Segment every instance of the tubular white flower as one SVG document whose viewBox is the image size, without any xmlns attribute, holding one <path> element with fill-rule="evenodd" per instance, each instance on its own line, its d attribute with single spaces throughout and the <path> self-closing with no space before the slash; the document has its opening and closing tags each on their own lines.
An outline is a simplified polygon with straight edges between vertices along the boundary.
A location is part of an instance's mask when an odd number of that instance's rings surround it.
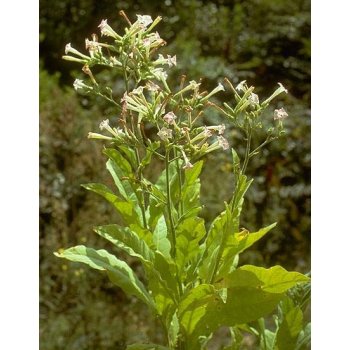
<svg viewBox="0 0 350 350">
<path fill-rule="evenodd" d="M 169 138 L 172 138 L 172 130 L 165 127 L 162 127 L 158 133 L 157 134 L 162 141 L 168 141 Z"/>
<path fill-rule="evenodd" d="M 266 106 L 270 101 L 280 94 L 283 93 L 283 92 L 288 93 L 288 90 L 280 83 L 278 83 L 279 87 L 280 88 L 277 88 L 273 94 L 262 103 L 262 106 Z"/>
<path fill-rule="evenodd" d="M 106 136 L 101 134 L 90 132 L 88 134 L 88 138 L 91 139 L 100 139 L 110 141 L 114 139 L 111 137 Z"/>
<path fill-rule="evenodd" d="M 137 87 L 138 88 L 132 90 L 130 93 L 131 94 L 137 95 L 141 95 L 143 92 L 144 87 L 142 86 L 141 86 Z"/>
<path fill-rule="evenodd" d="M 212 96 L 220 91 L 225 91 L 224 87 L 220 82 L 217 87 L 214 89 L 207 95 L 200 100 L 203 102 L 207 100 Z"/>
<path fill-rule="evenodd" d="M 219 135 L 225 134 L 224 133 L 225 129 L 225 125 L 223 124 L 216 126 L 211 126 L 207 127 L 207 129 L 217 131 Z"/>
<path fill-rule="evenodd" d="M 175 123 L 175 119 L 178 117 L 172 112 L 168 112 L 167 114 L 163 116 L 163 120 L 168 124 L 171 125 Z"/>
<path fill-rule="evenodd" d="M 104 129 L 108 130 L 110 128 L 109 123 L 109 119 L 105 119 L 107 120 L 103 120 L 100 124 L 99 126 L 100 130 L 104 130 Z"/>
<path fill-rule="evenodd" d="M 89 86 L 84 83 L 83 80 L 77 79 L 76 78 L 73 84 L 74 89 L 76 90 L 83 89 L 87 89 L 91 90 L 93 88 Z"/>
<path fill-rule="evenodd" d="M 259 98 L 257 94 L 253 93 L 251 93 L 251 94 L 248 98 L 251 103 L 251 104 L 256 105 L 260 104 L 259 103 Z"/>
<path fill-rule="evenodd" d="M 72 47 L 71 44 L 72 43 L 68 43 L 67 45 L 66 43 L 65 50 L 65 54 L 71 53 L 79 56 L 86 59 L 90 59 L 90 57 L 81 53 L 77 50 Z"/>
<path fill-rule="evenodd" d="M 121 39 L 121 36 L 119 35 L 108 25 L 107 20 L 107 19 L 103 20 L 102 20 L 98 27 L 101 31 L 101 35 L 103 36 L 104 35 L 112 37 L 116 39 Z"/>
<path fill-rule="evenodd" d="M 146 84 L 147 91 L 148 90 L 154 92 L 159 91 L 160 89 L 160 87 L 156 84 L 151 81 L 148 81 Z"/>
<path fill-rule="evenodd" d="M 168 63 L 169 67 L 176 66 L 177 62 L 176 61 L 176 56 L 175 54 L 172 58 L 170 55 L 167 55 L 167 65 Z"/>
<path fill-rule="evenodd" d="M 236 90 L 239 91 L 246 91 L 247 87 L 246 84 L 246 80 L 243 80 L 245 81 L 241 81 L 236 87 Z"/>
<path fill-rule="evenodd" d="M 282 120 L 288 117 L 288 115 L 284 108 L 283 107 L 279 109 L 275 109 L 274 114 L 274 120 Z"/>
<path fill-rule="evenodd" d="M 146 15 L 136 15 L 137 17 L 137 21 L 145 28 L 153 22 L 152 18 L 150 17 L 152 16 Z"/>
</svg>

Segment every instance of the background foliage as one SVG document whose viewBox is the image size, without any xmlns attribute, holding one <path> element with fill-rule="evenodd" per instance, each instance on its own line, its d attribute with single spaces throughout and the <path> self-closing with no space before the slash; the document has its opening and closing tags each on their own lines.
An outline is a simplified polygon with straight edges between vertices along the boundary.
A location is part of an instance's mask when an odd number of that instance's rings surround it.
<svg viewBox="0 0 350 350">
<path fill-rule="evenodd" d="M 291 117 L 285 123 L 287 134 L 283 140 L 272 144 L 250 164 L 249 173 L 255 180 L 247 195 L 241 224 L 250 231 L 278 220 L 278 226 L 262 241 L 242 256 L 244 262 L 267 266 L 277 263 L 287 268 L 307 272 L 310 268 L 310 17 L 310 2 L 305 0 L 294 1 L 278 0 L 223 1 L 172 0 L 147 2 L 143 1 L 79 0 L 50 1 L 40 0 L 40 7 L 40 178 L 40 297 L 41 345 L 43 349 L 124 349 L 126 343 L 148 339 L 155 341 L 163 335 L 156 322 L 152 320 L 143 306 L 114 287 L 102 276 L 81 266 L 58 261 L 52 253 L 61 247 L 82 243 L 103 249 L 105 244 L 92 233 L 92 227 L 118 221 L 107 205 L 80 187 L 81 182 L 109 182 L 101 152 L 101 145 L 86 138 L 88 131 L 97 131 L 99 122 L 107 117 L 113 122 L 118 116 L 101 101 L 77 95 L 71 85 L 78 74 L 77 66 L 61 60 L 65 44 L 69 42 L 84 52 L 84 39 L 92 33 L 98 33 L 97 26 L 103 18 L 107 18 L 114 28 L 121 30 L 125 24 L 117 12 L 122 9 L 134 20 L 136 13 L 164 17 L 157 31 L 169 43 L 164 51 L 178 55 L 178 67 L 172 72 L 174 79 L 185 72 L 192 80 L 202 78 L 202 84 L 210 90 L 225 76 L 234 81 L 246 80 L 260 89 L 258 93 L 264 98 L 271 93 L 278 82 L 282 82 L 290 92 L 282 102 Z M 207 205 L 201 214 L 208 220 L 212 220 L 221 210 L 231 185 L 229 152 L 220 152 L 210 156 L 203 175 L 202 199 Z M 227 133 L 231 145 L 239 149 L 241 135 L 232 130 Z M 118 80 L 109 72 L 101 71 L 98 77 L 118 87 Z M 214 112 L 206 117 L 214 122 L 218 117 Z M 218 348 L 218 343 L 213 342 L 213 348 Z M 253 344 L 247 344 L 248 349 L 254 348 Z"/>
</svg>

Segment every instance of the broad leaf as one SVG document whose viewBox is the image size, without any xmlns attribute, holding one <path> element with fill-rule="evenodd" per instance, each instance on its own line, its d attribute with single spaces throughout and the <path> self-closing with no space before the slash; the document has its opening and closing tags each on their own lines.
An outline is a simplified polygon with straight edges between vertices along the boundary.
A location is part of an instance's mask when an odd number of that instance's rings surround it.
<svg viewBox="0 0 350 350">
<path fill-rule="evenodd" d="M 190 217 L 181 222 L 176 228 L 176 262 L 178 269 L 179 276 L 183 276 L 186 266 L 197 257 L 200 251 L 199 242 L 205 235 L 205 227 L 203 218 L 194 217 Z"/>
<path fill-rule="evenodd" d="M 219 293 L 210 285 L 202 284 L 189 291 L 180 303 L 179 310 L 179 315 L 180 323 L 184 329 L 189 346 L 189 348 L 198 348 L 198 336 L 207 336 L 221 326 L 233 326 L 253 321 L 271 312 L 276 306 L 284 294 L 274 294 L 265 292 L 257 288 L 245 287 L 231 288 L 227 290 L 226 304 L 222 299 Z"/>
<path fill-rule="evenodd" d="M 266 235 L 270 230 L 276 226 L 276 222 L 267 227 L 263 228 L 256 232 L 250 233 L 246 230 L 232 234 L 228 235 L 225 245 L 223 249 L 222 258 L 222 265 L 221 265 L 217 275 L 217 278 L 224 276 L 232 270 L 234 262 L 236 256 L 244 251 Z"/>
<path fill-rule="evenodd" d="M 310 279 L 306 276 L 297 272 L 290 272 L 284 269 L 280 266 L 275 266 L 268 269 L 251 265 L 245 265 L 233 271 L 225 277 L 222 285 L 229 288 L 234 287 L 250 287 L 259 288 L 264 291 L 271 293 L 283 293 L 294 286 L 298 283 L 308 282 Z"/>
<path fill-rule="evenodd" d="M 67 259 L 71 261 L 84 263 L 95 269 L 99 270 L 106 271 L 111 281 L 122 289 L 127 294 L 134 295 L 147 304 L 153 309 L 155 308 L 154 302 L 144 286 L 129 266 L 125 262 L 120 260 L 105 250 L 97 250 L 80 245 L 65 250 L 61 253 L 55 253 L 56 256 Z"/>
<path fill-rule="evenodd" d="M 91 183 L 82 185 L 85 188 L 100 195 L 112 204 L 128 225 L 137 223 L 141 226 L 139 214 L 135 210 L 135 204 L 131 201 L 126 201 L 121 199 L 116 195 L 106 186 L 102 184 L 96 183 Z"/>
<path fill-rule="evenodd" d="M 95 232 L 115 245 L 119 248 L 125 251 L 131 256 L 137 257 L 142 261 L 148 263 L 154 261 L 154 254 L 153 252 L 144 240 L 143 240 L 134 232 L 130 228 L 117 225 L 107 225 L 105 226 L 99 226 L 94 229 Z"/>
</svg>

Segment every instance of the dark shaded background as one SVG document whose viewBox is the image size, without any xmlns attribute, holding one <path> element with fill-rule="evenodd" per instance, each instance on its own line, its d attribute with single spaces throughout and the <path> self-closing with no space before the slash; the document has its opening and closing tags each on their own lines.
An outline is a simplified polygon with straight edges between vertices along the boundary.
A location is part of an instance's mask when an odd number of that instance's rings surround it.
<svg viewBox="0 0 350 350">
<path fill-rule="evenodd" d="M 163 20 L 156 29 L 168 43 L 162 53 L 177 54 L 178 64 L 170 76 L 170 84 L 177 84 L 179 75 L 186 73 L 190 80 L 202 78 L 202 85 L 209 89 L 225 76 L 235 83 L 244 80 L 256 87 L 261 98 L 270 95 L 280 81 L 290 92 L 274 102 L 275 107 L 284 106 L 290 117 L 286 122 L 286 137 L 272 144 L 251 162 L 248 173 L 255 180 L 247 195 L 242 221 L 242 225 L 250 230 L 278 221 L 276 229 L 242 256 L 241 261 L 266 266 L 280 264 L 287 268 L 305 272 L 310 269 L 310 1 L 264 0 L 232 1 L 209 1 L 187 0 L 146 1 L 40 0 L 40 279 L 40 336 L 42 349 L 125 349 L 125 344 L 142 340 L 162 341 L 162 333 L 156 321 L 151 318 L 144 306 L 132 298 L 128 298 L 117 288 L 112 286 L 103 275 L 79 265 L 62 261 L 52 255 L 59 248 L 81 243 L 98 248 L 111 247 L 93 234 L 92 226 L 119 221 L 117 217 L 103 201 L 81 188 L 80 183 L 100 181 L 110 183 L 101 153 L 102 145 L 86 138 L 88 131 L 97 131 L 99 122 L 104 118 L 116 119 L 115 111 L 98 99 L 76 95 L 72 87 L 74 79 L 82 76 L 80 66 L 62 60 L 65 44 L 71 42 L 72 46 L 84 51 L 84 39 L 92 33 L 99 33 L 97 26 L 105 18 L 118 31 L 122 31 L 125 23 L 118 13 L 122 8 L 133 21 L 137 14 L 161 15 Z M 223 209 L 223 201 L 228 199 L 232 184 L 229 152 L 220 152 L 210 157 L 203 173 L 202 201 L 207 204 L 202 214 L 209 222 Z M 100 71 L 97 77 L 118 90 L 118 78 L 112 71 Z M 228 128 L 227 135 L 232 146 L 241 152 L 240 135 Z M 142 277 L 142 272 L 135 261 L 116 252 L 127 260 Z M 206 122 L 213 123 L 220 121 L 214 112 L 206 117 Z"/>
</svg>

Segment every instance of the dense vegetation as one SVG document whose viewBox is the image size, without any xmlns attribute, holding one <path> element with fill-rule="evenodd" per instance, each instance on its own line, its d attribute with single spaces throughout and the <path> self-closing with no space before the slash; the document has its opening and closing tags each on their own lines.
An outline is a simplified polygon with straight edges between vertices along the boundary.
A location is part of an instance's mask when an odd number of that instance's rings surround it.
<svg viewBox="0 0 350 350">
<path fill-rule="evenodd" d="M 117 11 L 124 8 L 132 18 L 137 13 L 147 13 L 153 16 L 162 15 L 164 19 L 159 28 L 168 42 L 167 52 L 180 53 L 176 74 L 185 69 L 195 79 L 203 78 L 202 83 L 209 89 L 213 88 L 218 78 L 226 76 L 236 82 L 245 79 L 251 84 L 264 87 L 266 92 L 279 80 L 290 90 L 283 103 L 291 117 L 285 124 L 287 135 L 283 141 L 270 146 L 270 156 L 268 162 L 263 154 L 253 161 L 249 171 L 256 179 L 247 195 L 242 225 L 250 230 L 265 226 L 277 219 L 279 224 L 272 234 L 241 259 L 247 262 L 269 266 L 273 263 L 281 263 L 285 267 L 305 272 L 309 271 L 310 219 L 310 110 L 310 5 L 308 1 L 226 1 L 167 1 L 153 4 L 145 2 L 118 2 L 117 8 L 113 1 L 66 1 L 50 2 L 41 0 L 40 46 L 42 62 L 40 78 L 40 197 L 41 301 L 41 344 L 43 349 L 123 349 L 125 344 L 138 340 L 145 335 L 156 342 L 158 335 L 144 307 L 133 299 L 127 299 L 123 293 L 111 285 L 101 276 L 82 267 L 58 261 L 51 253 L 62 247 L 87 242 L 91 245 L 103 248 L 101 240 L 97 240 L 91 229 L 97 223 L 104 224 L 112 221 L 113 212 L 80 187 L 81 183 L 93 181 L 109 182 L 99 146 L 86 139 L 87 132 L 96 129 L 99 122 L 107 115 L 111 120 L 117 116 L 102 101 L 76 95 L 71 86 L 73 79 L 71 74 L 75 66 L 61 61 L 65 43 L 72 38 L 76 47 L 84 40 L 84 35 L 94 31 L 102 18 L 108 17 L 115 27 L 124 25 Z M 219 158 L 215 155 L 216 168 L 214 172 L 214 159 L 208 159 L 201 196 L 213 205 L 206 207 L 202 215 L 210 222 L 223 208 L 217 205 L 229 194 L 230 159 L 222 153 Z M 113 82 L 118 89 L 118 80 L 101 70 L 100 78 Z M 208 118 L 208 122 L 217 120 L 214 112 Z"/>
</svg>

